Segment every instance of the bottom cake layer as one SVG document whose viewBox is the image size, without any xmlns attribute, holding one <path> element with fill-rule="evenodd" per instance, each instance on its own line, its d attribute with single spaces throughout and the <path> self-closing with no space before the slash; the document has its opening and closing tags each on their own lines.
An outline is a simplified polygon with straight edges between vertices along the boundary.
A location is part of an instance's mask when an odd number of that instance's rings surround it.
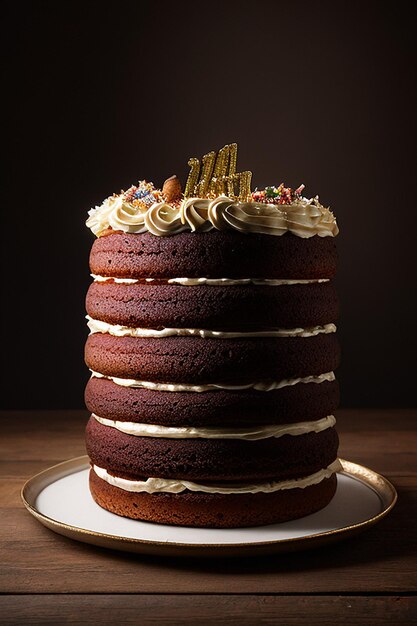
<svg viewBox="0 0 417 626">
<path fill-rule="evenodd" d="M 324 508 L 334 496 L 337 485 L 337 477 L 335 473 L 315 484 L 302 488 L 283 489 L 269 493 L 248 493 L 238 494 L 206 493 L 191 491 L 184 491 L 180 493 L 152 493 L 127 491 L 108 483 L 97 475 L 93 469 L 90 472 L 90 490 L 94 499 L 102 508 L 121 516 L 144 521 L 166 524 L 195 527 L 222 528 L 257 526 L 283 522 L 303 517 Z"/>
</svg>

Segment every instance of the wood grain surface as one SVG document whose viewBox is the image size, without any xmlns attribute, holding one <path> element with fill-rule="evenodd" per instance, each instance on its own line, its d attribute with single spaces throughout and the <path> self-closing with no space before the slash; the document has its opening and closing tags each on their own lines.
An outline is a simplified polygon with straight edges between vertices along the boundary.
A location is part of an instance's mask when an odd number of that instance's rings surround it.
<svg viewBox="0 0 417 626">
<path fill-rule="evenodd" d="M 417 455 L 416 412 L 411 410 L 340 411 L 337 416 L 341 441 L 340 456 L 368 466 L 390 479 L 399 491 L 398 504 L 387 518 L 358 537 L 317 550 L 276 556 L 209 560 L 143 556 L 110 551 L 70 540 L 49 531 L 27 513 L 20 500 L 20 489 L 27 478 L 50 465 L 84 453 L 83 431 L 88 415 L 83 411 L 11 412 L 1 414 L 0 463 L 1 560 L 0 569 L 0 624 L 100 623 L 181 624 L 221 622 L 247 624 L 269 623 L 302 624 L 410 624 L 417 619 L 416 592 L 417 588 L 416 539 L 417 502 Z"/>
</svg>

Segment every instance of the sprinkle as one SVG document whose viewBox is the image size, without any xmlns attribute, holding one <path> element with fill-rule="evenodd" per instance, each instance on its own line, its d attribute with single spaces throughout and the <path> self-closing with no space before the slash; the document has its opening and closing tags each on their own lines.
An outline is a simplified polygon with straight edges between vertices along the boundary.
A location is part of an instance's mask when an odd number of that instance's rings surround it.
<svg viewBox="0 0 417 626">
<path fill-rule="evenodd" d="M 273 204 L 278 205 L 290 205 L 295 199 L 299 198 L 301 193 L 305 187 L 304 185 L 300 185 L 295 191 L 281 183 L 278 187 L 274 186 L 268 186 L 263 190 L 256 189 L 251 195 L 252 200 L 256 202 Z"/>
<path fill-rule="evenodd" d="M 120 192 L 125 202 L 126 202 L 137 208 L 148 208 L 161 200 L 161 192 L 154 187 L 153 183 L 144 180 L 139 182 L 137 186 L 132 186 L 125 192 Z"/>
</svg>

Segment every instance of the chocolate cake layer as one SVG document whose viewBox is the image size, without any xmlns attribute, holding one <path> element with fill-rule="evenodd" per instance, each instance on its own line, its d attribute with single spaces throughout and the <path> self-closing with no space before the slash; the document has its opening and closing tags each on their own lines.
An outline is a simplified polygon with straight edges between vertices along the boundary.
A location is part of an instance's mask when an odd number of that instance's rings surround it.
<svg viewBox="0 0 417 626">
<path fill-rule="evenodd" d="M 339 363 L 340 351 L 338 341 L 334 333 L 307 337 L 262 338 L 250 339 L 220 339 L 193 337 L 140 338 L 132 337 L 114 337 L 108 334 L 96 333 L 88 337 L 85 348 L 85 360 L 90 369 L 102 374 L 116 377 L 158 382 L 198 384 L 199 383 L 217 383 L 242 384 L 268 380 L 278 381 L 282 379 L 322 374 L 336 369 Z"/>
<path fill-rule="evenodd" d="M 337 254 L 334 238 L 314 236 L 306 239 L 287 233 L 281 236 L 274 236 L 258 234 L 243 234 L 238 232 L 213 230 L 205 233 L 180 233 L 174 236 L 157 237 L 147 232 L 140 234 L 129 234 L 117 232 L 97 239 L 93 244 L 90 256 L 90 266 L 92 273 L 105 276 L 140 278 L 145 277 L 249 277 L 291 279 L 330 278 L 334 276 L 336 269 Z"/>
<path fill-rule="evenodd" d="M 252 389 L 240 391 L 209 391 L 202 393 L 157 391 L 145 389 L 122 387 L 109 380 L 101 378 L 90 378 L 85 391 L 85 400 L 88 410 L 106 419 L 163 425 L 172 427 L 187 426 L 201 427 L 214 426 L 235 426 L 242 427 L 248 424 L 283 424 L 314 420 L 333 414 L 339 403 L 339 387 L 336 380 L 317 383 L 302 383 L 267 392 L 256 391 Z"/>
<path fill-rule="evenodd" d="M 114 487 L 100 478 L 91 469 L 90 474 L 90 490 L 96 502 L 105 509 L 120 516 L 157 523 L 199 527 L 224 528 L 254 526 L 277 523 L 299 518 L 319 510 L 328 504 L 336 492 L 337 480 L 336 475 L 303 489 L 298 488 L 266 493 L 230 495 L 201 493 L 187 491 L 178 494 L 162 493 L 157 494 L 133 493 Z"/>
<path fill-rule="evenodd" d="M 122 477 L 139 480 L 154 477 L 210 481 L 231 481 L 244 480 L 249 481 L 278 480 L 309 475 L 329 466 L 337 457 L 338 436 L 335 429 L 331 428 L 317 433 L 309 433 L 296 436 L 288 435 L 256 441 L 209 439 L 178 439 L 139 437 L 125 434 L 112 427 L 102 425 L 91 416 L 86 429 L 86 442 L 88 455 L 94 464 Z"/>
<path fill-rule="evenodd" d="M 270 286 L 243 285 L 239 286 L 210 286 L 206 285 L 190 286 L 171 284 L 120 284 L 112 282 L 93 282 L 87 293 L 86 304 L 87 312 L 92 318 L 110 323 L 134 327 L 157 328 L 163 327 L 194 328 L 232 330 L 274 328 L 305 328 L 334 322 L 338 316 L 338 302 L 336 292 L 332 282 Z"/>
</svg>

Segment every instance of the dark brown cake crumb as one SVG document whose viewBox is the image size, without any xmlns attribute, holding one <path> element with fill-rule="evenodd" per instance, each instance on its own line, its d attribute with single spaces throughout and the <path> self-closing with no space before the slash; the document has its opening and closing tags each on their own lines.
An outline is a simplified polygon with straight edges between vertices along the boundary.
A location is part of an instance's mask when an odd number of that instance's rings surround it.
<svg viewBox="0 0 417 626">
<path fill-rule="evenodd" d="M 334 238 L 314 236 L 306 239 L 294 235 L 290 233 L 277 237 L 259 234 L 243 234 L 238 232 L 213 230 L 205 233 L 180 233 L 174 236 L 162 237 L 155 236 L 148 232 L 137 234 L 117 233 L 96 239 L 93 245 L 90 256 L 90 266 L 92 273 L 105 276 L 140 278 L 159 277 L 202 277 L 233 278 L 237 277 L 297 279 L 332 278 L 336 273 L 337 254 Z"/>
</svg>

